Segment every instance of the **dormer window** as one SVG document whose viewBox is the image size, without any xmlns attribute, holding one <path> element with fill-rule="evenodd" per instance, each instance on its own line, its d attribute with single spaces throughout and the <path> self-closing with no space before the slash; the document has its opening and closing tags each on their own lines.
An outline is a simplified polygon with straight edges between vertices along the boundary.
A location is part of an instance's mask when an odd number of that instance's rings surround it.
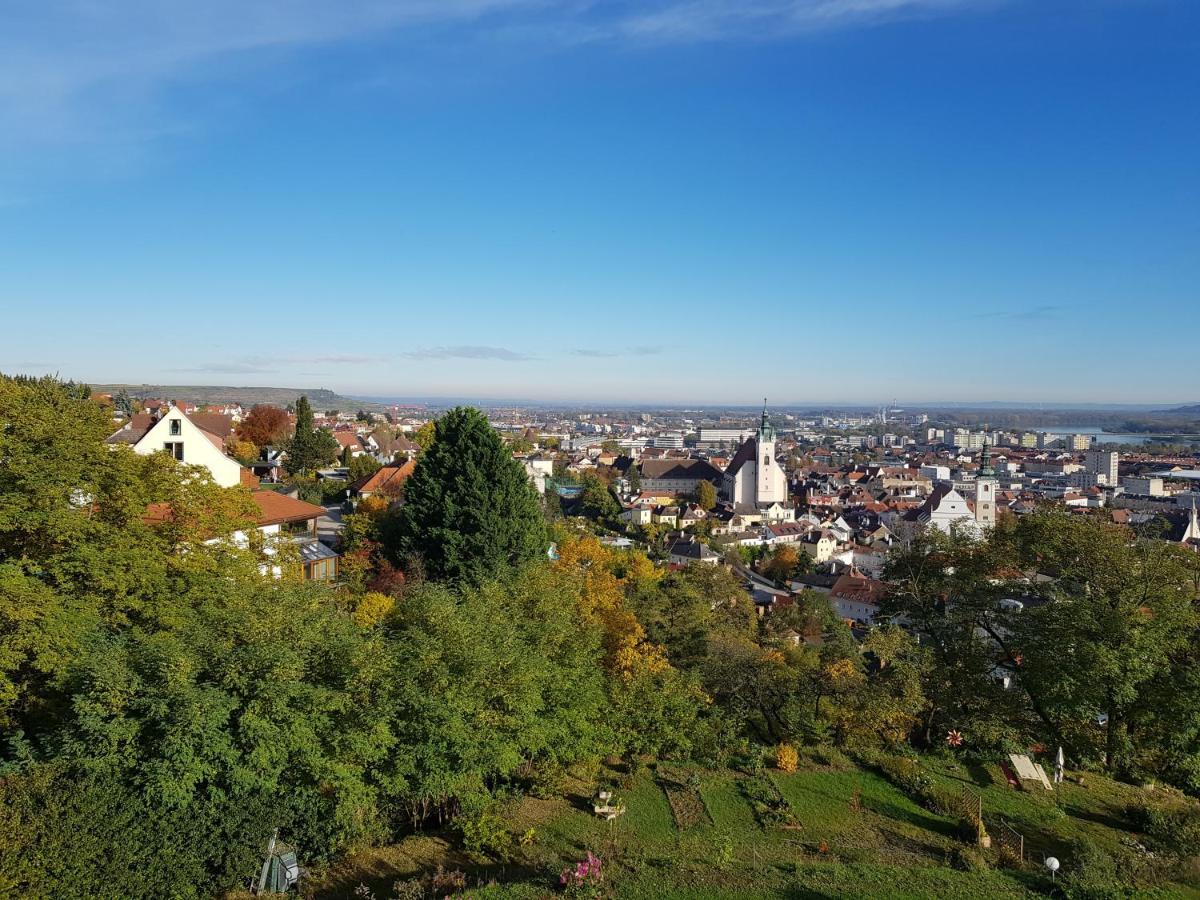
<svg viewBox="0 0 1200 900">
<path fill-rule="evenodd" d="M 181 421 L 176 418 L 172 418 L 169 422 L 169 431 L 171 436 L 181 436 Z"/>
</svg>

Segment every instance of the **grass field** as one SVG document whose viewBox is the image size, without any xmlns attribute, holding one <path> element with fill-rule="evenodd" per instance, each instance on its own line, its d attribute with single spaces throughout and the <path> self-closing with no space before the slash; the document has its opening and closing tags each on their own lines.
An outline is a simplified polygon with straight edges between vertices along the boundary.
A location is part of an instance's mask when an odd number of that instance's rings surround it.
<svg viewBox="0 0 1200 900">
<path fill-rule="evenodd" d="M 652 770 L 643 770 L 618 796 L 628 811 L 611 825 L 598 820 L 589 809 L 594 782 L 575 781 L 561 798 L 512 801 L 504 820 L 516 835 L 535 828 L 535 840 L 507 864 L 478 864 L 444 838 L 420 836 L 351 857 L 317 875 L 304 892 L 315 900 L 353 898 L 358 885 L 366 885 L 378 900 L 390 899 L 392 883 L 443 866 L 465 870 L 474 897 L 542 898 L 556 892 L 556 873 L 591 851 L 605 859 L 607 896 L 630 898 L 1003 898 L 1046 896 L 1052 889 L 1041 865 L 1045 852 L 1059 855 L 1068 865 L 1071 840 L 1083 835 L 1111 849 L 1130 839 L 1122 812 L 1142 789 L 1089 775 L 1083 785 L 1065 783 L 1056 791 L 1017 791 L 1008 786 L 998 768 L 961 765 L 934 757 L 925 766 L 938 785 L 958 790 L 966 786 L 980 795 L 990 832 L 1004 821 L 1025 836 L 1027 866 L 1015 869 L 972 866 L 977 857 L 960 838 L 957 821 L 922 808 L 878 774 L 844 761 L 822 765 L 804 759 L 797 773 L 767 772 L 792 811 L 796 826 L 762 828 L 743 790 L 744 773 L 726 770 L 712 771 L 671 764 L 671 781 L 696 773 L 706 814 L 680 830 L 663 785 Z M 1174 883 L 1145 896 L 1200 897 L 1200 891 Z"/>
</svg>

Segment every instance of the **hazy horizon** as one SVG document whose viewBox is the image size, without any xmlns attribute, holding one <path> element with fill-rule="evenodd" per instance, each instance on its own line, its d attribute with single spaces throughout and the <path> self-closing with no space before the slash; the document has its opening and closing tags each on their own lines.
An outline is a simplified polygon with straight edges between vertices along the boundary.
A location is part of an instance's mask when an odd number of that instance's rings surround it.
<svg viewBox="0 0 1200 900">
<path fill-rule="evenodd" d="M 543 405 L 551 407 L 579 406 L 616 409 L 624 408 L 671 409 L 687 408 L 704 409 L 708 408 L 761 410 L 764 398 L 738 398 L 722 401 L 704 399 L 656 398 L 634 400 L 614 396 L 591 398 L 554 398 L 513 395 L 506 396 L 483 393 L 413 393 L 340 390 L 325 384 L 283 384 L 119 382 L 91 379 L 81 379 L 94 387 L 109 388 L 119 385 L 135 389 L 146 387 L 183 390 L 180 399 L 186 399 L 186 389 L 245 391 L 329 391 L 346 399 L 379 404 L 430 404 L 471 403 L 479 405 Z M 774 399 L 767 397 L 768 408 L 777 411 L 816 409 L 876 410 L 885 404 L 890 409 L 990 409 L 1020 411 L 1078 411 L 1082 412 L 1163 411 L 1200 404 L 1200 401 L 1152 401 L 1137 403 L 1110 403 L 1063 400 L 1038 401 L 996 400 L 918 400 L 901 398 L 866 400 L 820 398 L 816 399 Z"/>
</svg>

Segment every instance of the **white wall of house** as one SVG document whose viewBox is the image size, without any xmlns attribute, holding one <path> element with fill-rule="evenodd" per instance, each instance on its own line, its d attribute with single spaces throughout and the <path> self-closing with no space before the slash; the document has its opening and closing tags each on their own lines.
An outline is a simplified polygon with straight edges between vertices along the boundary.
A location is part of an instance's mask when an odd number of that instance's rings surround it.
<svg viewBox="0 0 1200 900">
<path fill-rule="evenodd" d="M 240 485 L 242 467 L 237 461 L 228 456 L 210 440 L 208 436 L 177 409 L 171 408 L 133 447 L 134 451 L 144 456 L 167 450 L 184 464 L 202 466 L 208 470 L 216 484 L 225 487 Z"/>
<path fill-rule="evenodd" d="M 846 619 L 860 620 L 870 622 L 878 615 L 879 609 L 878 605 L 871 603 L 844 599 L 831 595 L 831 602 L 837 615 L 841 618 Z"/>
</svg>

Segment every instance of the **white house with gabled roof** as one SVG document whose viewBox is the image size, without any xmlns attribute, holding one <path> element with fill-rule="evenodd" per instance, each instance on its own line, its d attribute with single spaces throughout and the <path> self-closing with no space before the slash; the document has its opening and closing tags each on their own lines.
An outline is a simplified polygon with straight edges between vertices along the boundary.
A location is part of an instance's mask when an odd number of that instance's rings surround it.
<svg viewBox="0 0 1200 900">
<path fill-rule="evenodd" d="M 233 487 L 242 483 L 242 466 L 234 459 L 226 455 L 224 437 L 202 429 L 172 403 L 156 415 L 142 414 L 135 416 L 120 429 L 105 440 L 111 444 L 129 444 L 140 456 L 160 452 L 166 452 L 182 463 L 204 467 L 209 471 L 215 483 L 223 487 Z"/>
</svg>

